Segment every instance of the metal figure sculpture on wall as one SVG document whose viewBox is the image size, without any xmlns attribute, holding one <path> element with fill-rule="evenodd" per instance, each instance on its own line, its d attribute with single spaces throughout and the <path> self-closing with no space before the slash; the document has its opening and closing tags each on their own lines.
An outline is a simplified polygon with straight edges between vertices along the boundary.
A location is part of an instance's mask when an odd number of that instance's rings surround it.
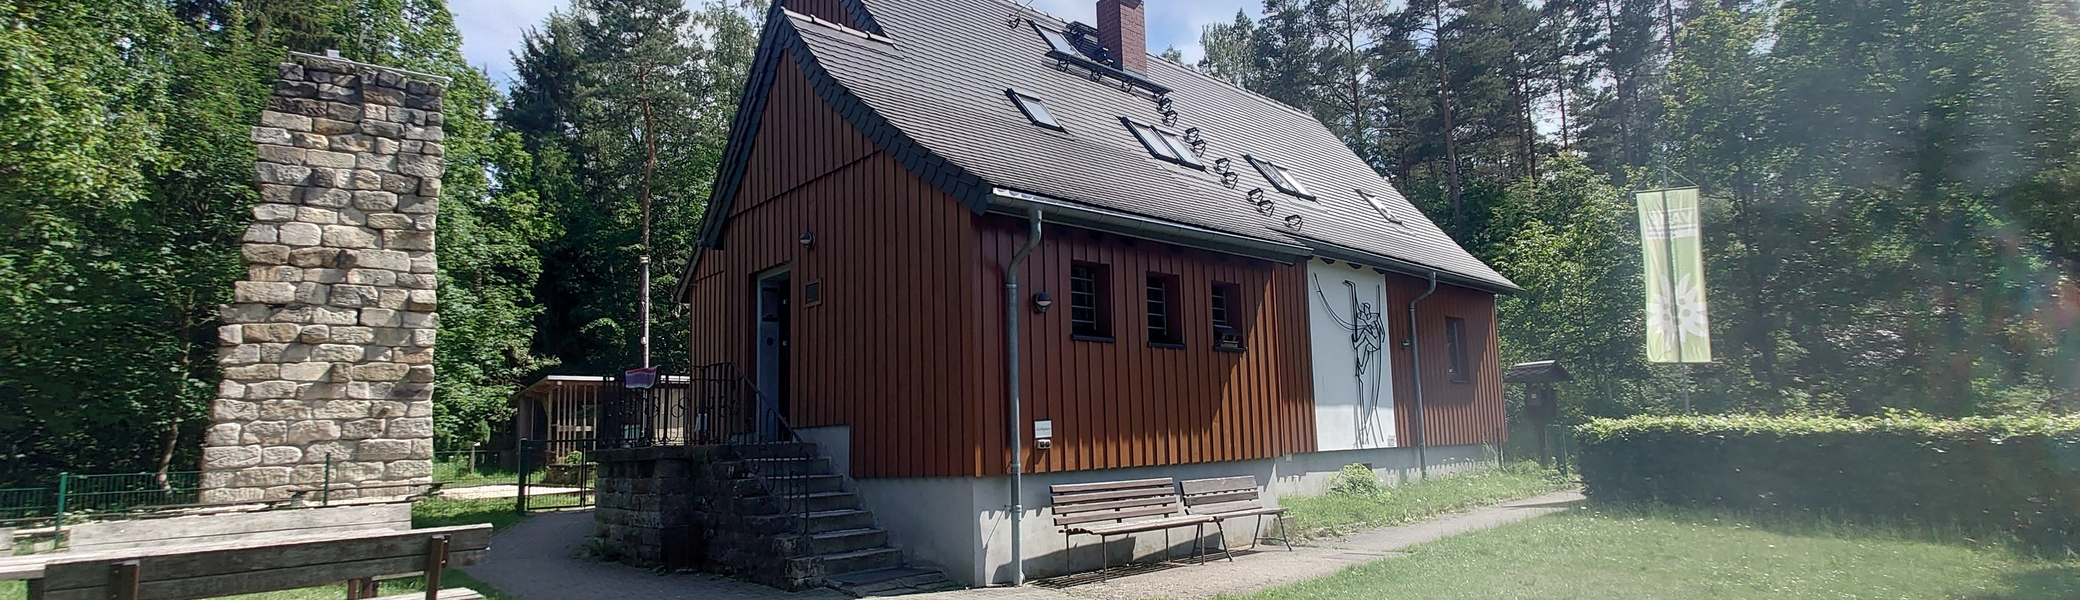
<svg viewBox="0 0 2080 600">
<path fill-rule="evenodd" d="M 1354 376 L 1358 397 L 1354 403 L 1357 444 L 1361 447 L 1374 447 L 1388 443 L 1388 439 L 1376 421 L 1382 383 L 1380 362 L 1384 357 L 1380 351 L 1384 348 L 1387 335 L 1379 306 L 1383 305 L 1383 288 L 1375 285 L 1374 296 L 1370 302 L 1361 301 L 1356 283 L 1347 279 L 1342 282 L 1347 290 L 1351 317 L 1347 319 L 1335 310 L 1320 285 L 1319 275 L 1314 275 L 1313 287 L 1325 310 L 1340 326 L 1349 331 L 1354 355 Z"/>
</svg>

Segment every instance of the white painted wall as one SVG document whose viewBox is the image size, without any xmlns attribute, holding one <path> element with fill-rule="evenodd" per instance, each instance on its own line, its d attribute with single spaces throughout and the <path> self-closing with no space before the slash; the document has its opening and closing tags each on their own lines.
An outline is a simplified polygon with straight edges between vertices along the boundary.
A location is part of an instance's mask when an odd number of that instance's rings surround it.
<svg viewBox="0 0 2080 600">
<path fill-rule="evenodd" d="M 940 567 L 951 580 L 970 586 L 1000 585 L 1011 581 L 1009 480 L 1008 476 L 951 478 L 877 478 L 857 480 L 855 486 L 865 506 L 875 514 L 877 525 L 889 531 L 892 544 L 914 563 Z M 1370 464 L 1386 483 L 1395 485 L 1416 478 L 1418 467 L 1413 448 L 1378 448 L 1297 454 L 1268 459 L 1027 475 L 1024 480 L 1022 534 L 1028 580 L 1097 569 L 1101 558 L 1096 536 L 1063 537 L 1049 509 L 1049 485 L 1162 477 L 1186 479 L 1248 475 L 1258 478 L 1266 505 L 1275 505 L 1282 496 L 1323 494 L 1340 467 L 1353 463 Z M 1166 534 L 1161 531 L 1114 537 L 1106 550 L 1114 567 L 1128 560 L 1150 560 L 1164 552 L 1166 538 L 1174 555 L 1182 558 L 1191 551 L 1194 530 L 1185 527 Z M 1430 473 L 1436 475 L 1472 469 L 1493 461 L 1483 446 L 1429 447 Z M 1248 546 L 1253 522 L 1228 523 L 1225 534 L 1232 549 Z M 1269 534 L 1275 524 L 1267 519 L 1263 524 Z"/>
<path fill-rule="evenodd" d="M 1308 263 L 1309 316 L 1313 363 L 1314 400 L 1319 451 L 1390 447 L 1396 444 L 1391 353 L 1396 340 L 1386 326 L 1386 282 L 1384 276 L 1368 268 L 1352 269 L 1348 263 L 1327 264 L 1317 259 Z"/>
</svg>

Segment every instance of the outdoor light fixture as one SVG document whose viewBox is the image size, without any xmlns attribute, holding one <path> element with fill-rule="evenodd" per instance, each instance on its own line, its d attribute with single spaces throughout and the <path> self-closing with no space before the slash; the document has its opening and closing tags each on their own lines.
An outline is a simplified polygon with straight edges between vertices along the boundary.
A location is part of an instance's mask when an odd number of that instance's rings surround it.
<svg viewBox="0 0 2080 600">
<path fill-rule="evenodd" d="M 814 246 L 815 238 L 813 232 L 805 232 L 798 240 L 801 245 L 806 248 L 810 248 Z"/>
<path fill-rule="evenodd" d="M 1035 313 L 1047 313 L 1054 301 L 1049 293 L 1043 291 L 1035 294 L 1032 300 Z"/>
<path fill-rule="evenodd" d="M 1297 230 L 1301 228 L 1303 223 L 1303 219 L 1301 215 L 1296 214 L 1292 215 L 1288 215 L 1285 219 L 1285 223 L 1289 228 Z"/>
</svg>

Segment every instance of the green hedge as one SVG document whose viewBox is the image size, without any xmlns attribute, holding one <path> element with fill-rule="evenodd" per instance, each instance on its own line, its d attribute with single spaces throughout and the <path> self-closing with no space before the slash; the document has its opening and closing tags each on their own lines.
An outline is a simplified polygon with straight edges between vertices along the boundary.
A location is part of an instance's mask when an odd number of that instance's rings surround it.
<svg viewBox="0 0 2080 600">
<path fill-rule="evenodd" d="M 2012 417 L 1945 420 L 1915 416 L 1865 418 L 1731 416 L 1727 417 L 1640 417 L 1592 422 L 1577 428 L 1580 470 L 1588 496 L 1599 502 L 1637 503 L 1644 502 L 1783 512 L 1819 512 L 1850 518 L 2008 530 L 2028 544 L 2074 546 L 2080 537 L 2080 417 Z"/>
</svg>

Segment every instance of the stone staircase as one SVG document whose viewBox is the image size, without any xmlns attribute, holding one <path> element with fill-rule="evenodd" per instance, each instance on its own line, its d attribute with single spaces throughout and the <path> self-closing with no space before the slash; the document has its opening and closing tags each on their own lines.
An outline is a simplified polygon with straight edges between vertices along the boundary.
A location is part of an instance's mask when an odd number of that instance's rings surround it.
<svg viewBox="0 0 2080 600">
<path fill-rule="evenodd" d="M 876 527 L 874 515 L 863 507 L 856 492 L 848 490 L 844 476 L 834 473 L 829 460 L 814 443 L 737 444 L 735 454 L 743 460 L 744 471 L 757 485 L 736 488 L 748 493 L 739 504 L 749 515 L 746 522 L 756 531 L 768 532 L 775 551 L 782 557 L 783 587 L 797 590 L 826 585 L 856 596 L 882 596 L 957 588 L 939 570 L 906 566 L 900 550 L 890 547 L 888 531 Z"/>
</svg>

